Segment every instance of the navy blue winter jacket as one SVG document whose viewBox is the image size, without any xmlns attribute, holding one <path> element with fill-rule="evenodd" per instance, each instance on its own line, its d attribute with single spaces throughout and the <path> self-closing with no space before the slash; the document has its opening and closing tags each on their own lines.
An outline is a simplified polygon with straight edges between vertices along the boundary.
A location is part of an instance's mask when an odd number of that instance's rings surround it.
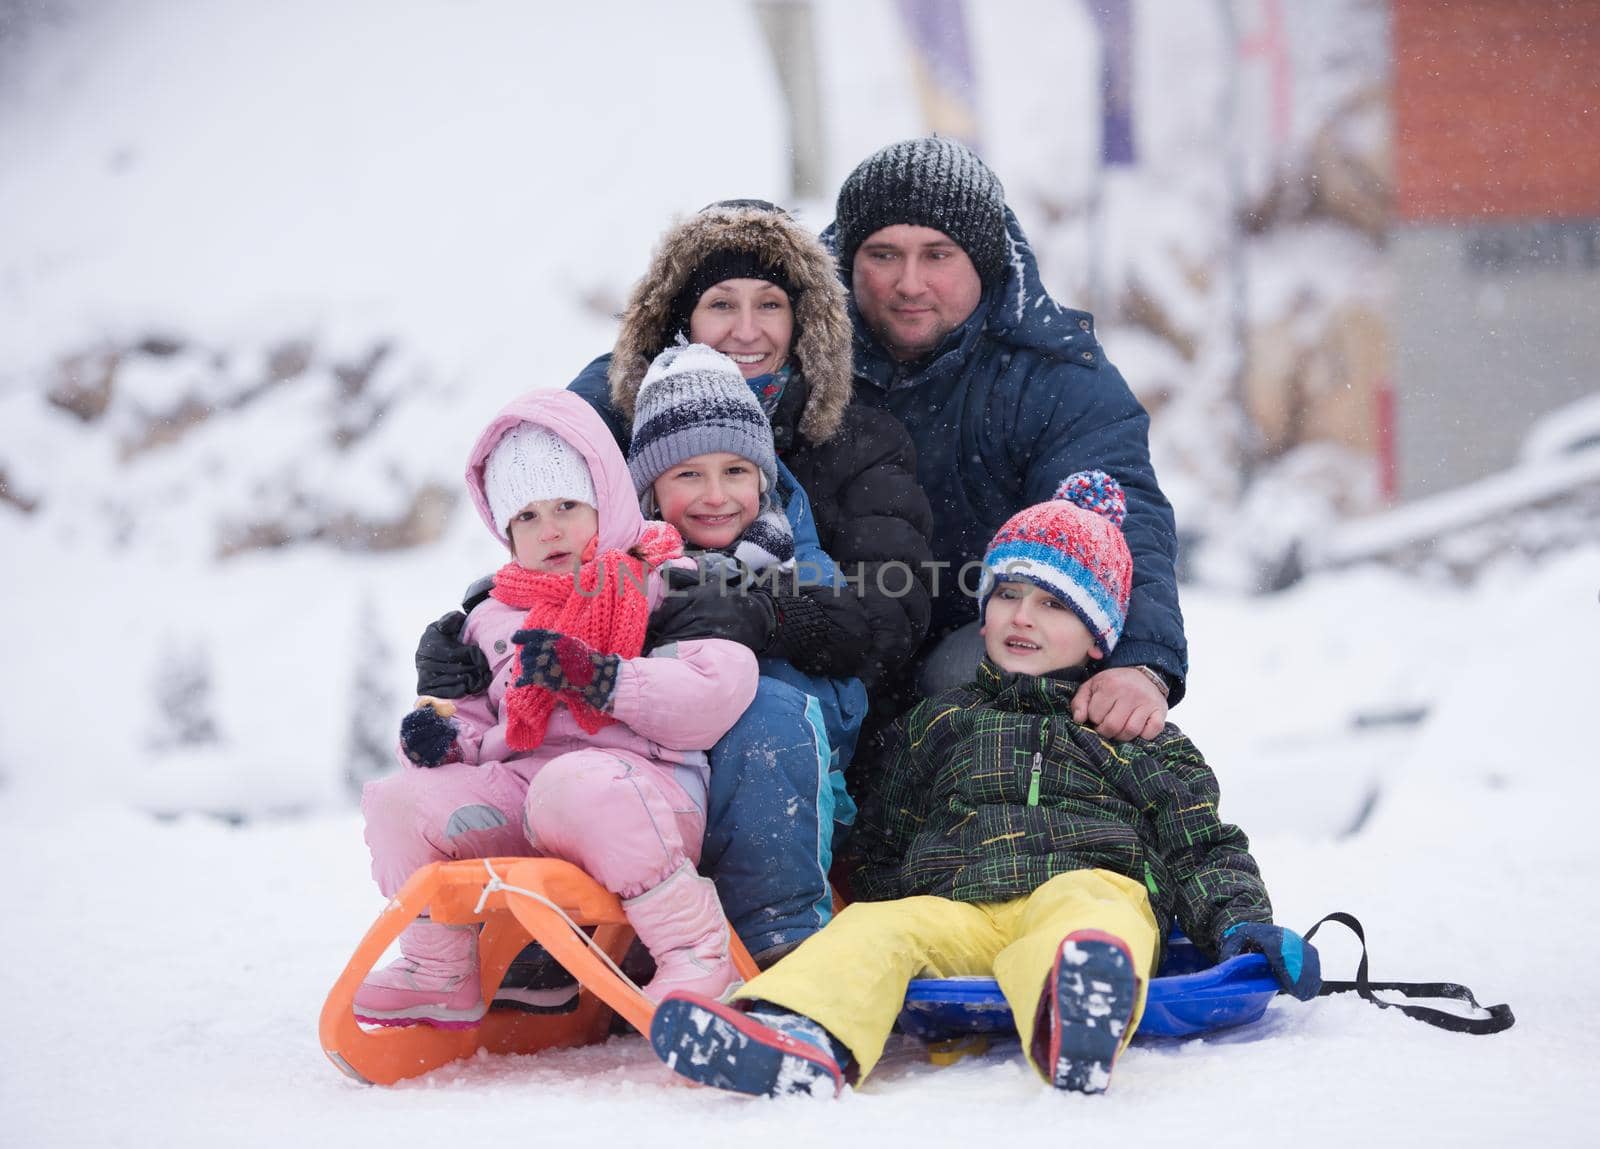
<svg viewBox="0 0 1600 1149">
<path fill-rule="evenodd" d="M 1008 517 L 1025 506 L 1050 499 L 1061 480 L 1079 469 L 1099 468 L 1115 476 L 1126 492 L 1129 511 L 1123 528 L 1133 557 L 1134 579 L 1125 631 L 1105 666 L 1147 665 L 1161 669 L 1172 684 L 1169 704 L 1183 696 L 1187 654 L 1175 572 L 1176 537 L 1172 511 L 1155 478 L 1148 450 L 1148 416 L 1097 342 L 1090 314 L 1061 307 L 1044 290 L 1033 252 L 1014 216 L 1007 211 L 1013 258 L 1005 283 L 986 292 L 974 314 L 926 359 L 898 364 L 866 328 L 853 301 L 855 401 L 889 410 L 903 422 L 917 450 L 918 475 L 934 512 L 933 558 L 945 564 L 934 605 L 930 639 L 976 618 L 976 599 L 957 588 L 954 578 L 964 564 L 980 559 L 990 539 Z M 976 587 L 976 567 L 967 580 Z M 822 237 L 832 243 L 832 227 Z"/>
</svg>

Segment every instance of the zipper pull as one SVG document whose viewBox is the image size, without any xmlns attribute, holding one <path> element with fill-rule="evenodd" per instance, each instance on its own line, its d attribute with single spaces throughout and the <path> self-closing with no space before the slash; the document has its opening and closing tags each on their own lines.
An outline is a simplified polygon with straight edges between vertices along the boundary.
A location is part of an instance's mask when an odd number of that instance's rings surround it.
<svg viewBox="0 0 1600 1149">
<path fill-rule="evenodd" d="M 1027 805 L 1035 807 L 1038 803 L 1039 793 L 1042 771 L 1042 752 L 1036 751 L 1033 758 L 1031 777 L 1027 798 Z"/>
</svg>

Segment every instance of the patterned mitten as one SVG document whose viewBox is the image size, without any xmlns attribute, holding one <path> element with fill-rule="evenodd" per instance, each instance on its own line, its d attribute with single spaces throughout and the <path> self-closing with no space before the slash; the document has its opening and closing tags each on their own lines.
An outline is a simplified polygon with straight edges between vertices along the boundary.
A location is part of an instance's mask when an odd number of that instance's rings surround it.
<svg viewBox="0 0 1600 1149">
<path fill-rule="evenodd" d="M 403 749 L 408 759 L 419 766 L 434 767 L 442 764 L 448 756 L 457 734 L 457 728 L 453 722 L 437 713 L 431 706 L 424 706 L 407 713 L 401 722 L 400 736 Z"/>
<path fill-rule="evenodd" d="M 617 655 L 600 653 L 578 638 L 542 629 L 524 629 L 516 632 L 511 638 L 520 646 L 519 657 L 521 673 L 515 682 L 515 686 L 538 686 L 556 693 L 574 695 L 595 710 L 606 712 L 616 686 L 621 659 Z"/>
<path fill-rule="evenodd" d="M 1226 960 L 1245 952 L 1259 952 L 1266 956 L 1270 970 L 1284 991 L 1301 1000 L 1309 1000 L 1317 996 L 1321 987 L 1320 960 L 1317 950 L 1294 931 L 1272 924 L 1247 922 L 1235 924 L 1224 932 L 1219 951 L 1219 960 Z"/>
</svg>

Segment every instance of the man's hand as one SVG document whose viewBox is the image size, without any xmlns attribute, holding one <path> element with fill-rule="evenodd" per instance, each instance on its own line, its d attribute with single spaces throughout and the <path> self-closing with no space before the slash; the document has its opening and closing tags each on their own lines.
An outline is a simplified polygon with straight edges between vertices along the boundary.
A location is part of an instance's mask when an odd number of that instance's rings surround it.
<svg viewBox="0 0 1600 1149">
<path fill-rule="evenodd" d="M 1102 737 L 1114 741 L 1155 738 L 1164 727 L 1168 710 L 1166 700 L 1154 683 L 1140 670 L 1134 667 L 1117 667 L 1100 671 L 1089 678 L 1078 690 L 1073 700 L 1073 717 L 1075 721 L 1093 726 Z"/>
</svg>

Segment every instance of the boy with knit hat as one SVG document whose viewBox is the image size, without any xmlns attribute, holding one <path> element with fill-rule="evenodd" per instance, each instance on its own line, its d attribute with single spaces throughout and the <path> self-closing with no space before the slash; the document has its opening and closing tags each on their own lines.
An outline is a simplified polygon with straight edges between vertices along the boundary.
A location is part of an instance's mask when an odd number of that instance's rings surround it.
<svg viewBox="0 0 1600 1149">
<path fill-rule="evenodd" d="M 1189 740 L 1170 724 L 1153 740 L 1115 744 L 1072 719 L 1071 705 L 1088 663 L 1114 650 L 1123 629 L 1133 566 L 1121 529 L 1126 501 L 1116 481 L 1098 471 L 1076 473 L 1060 486 L 1057 499 L 1019 511 L 999 530 L 985 555 L 978 596 L 986 655 L 973 682 L 919 703 L 892 731 L 852 844 L 855 903 L 783 961 L 741 988 L 729 1006 L 692 993 L 667 995 L 652 1023 L 652 1047 L 676 1072 L 702 1083 L 745 1093 L 834 1092 L 869 1073 L 880 1056 L 913 978 L 994 975 L 1011 1008 L 1025 1056 L 1056 1088 L 1095 1094 L 1106 1089 L 1113 1062 L 1135 1033 L 1166 934 L 1174 919 L 1195 943 L 1221 960 L 1247 950 L 1263 952 L 1282 988 L 1302 1000 L 1315 996 L 1321 980 L 1316 951 L 1293 932 L 1272 924 L 1270 902 L 1243 832 L 1217 818 L 1217 781 Z"/>
<path fill-rule="evenodd" d="M 659 516 L 676 526 L 692 547 L 724 553 L 757 572 L 773 566 L 794 569 L 794 532 L 779 504 L 779 473 L 770 422 L 733 361 L 704 345 L 690 344 L 665 350 L 653 362 L 639 389 L 628 456 L 629 469 L 646 516 L 654 516 L 670 503 L 676 513 Z M 684 463 L 703 459 L 732 474 L 686 476 Z M 687 500 L 673 497 L 693 478 L 702 505 L 677 511 Z M 776 612 L 770 600 L 757 598 L 758 610 Z"/>
<path fill-rule="evenodd" d="M 838 579 L 833 561 L 820 547 L 806 493 L 777 459 L 771 426 L 754 392 L 732 359 L 704 345 L 668 347 L 654 359 L 639 389 L 627 463 L 644 512 L 677 528 L 700 567 L 696 573 L 668 572 L 668 584 L 680 588 L 702 579 L 720 584 L 722 593 L 692 603 L 704 624 L 707 611 L 724 612 L 713 632 L 738 637 L 758 656 L 761 678 L 755 699 L 739 723 L 744 755 L 722 757 L 712 780 L 705 856 L 724 861 L 710 870 L 737 926 L 762 939 L 797 921 L 812 923 L 805 937 L 832 918 L 830 871 L 835 833 L 853 823 L 856 809 L 843 780 L 868 703 L 860 680 L 804 673 L 789 659 L 791 643 L 829 643 L 832 634 L 865 634 L 861 603 Z M 726 833 L 760 843 L 758 873 L 726 862 Z M 771 964 L 802 939 L 787 933 L 754 951 L 758 964 Z M 668 597 L 652 616 L 652 628 L 672 627 L 675 608 L 688 599 Z M 738 911 L 758 906 L 759 923 Z"/>
</svg>

